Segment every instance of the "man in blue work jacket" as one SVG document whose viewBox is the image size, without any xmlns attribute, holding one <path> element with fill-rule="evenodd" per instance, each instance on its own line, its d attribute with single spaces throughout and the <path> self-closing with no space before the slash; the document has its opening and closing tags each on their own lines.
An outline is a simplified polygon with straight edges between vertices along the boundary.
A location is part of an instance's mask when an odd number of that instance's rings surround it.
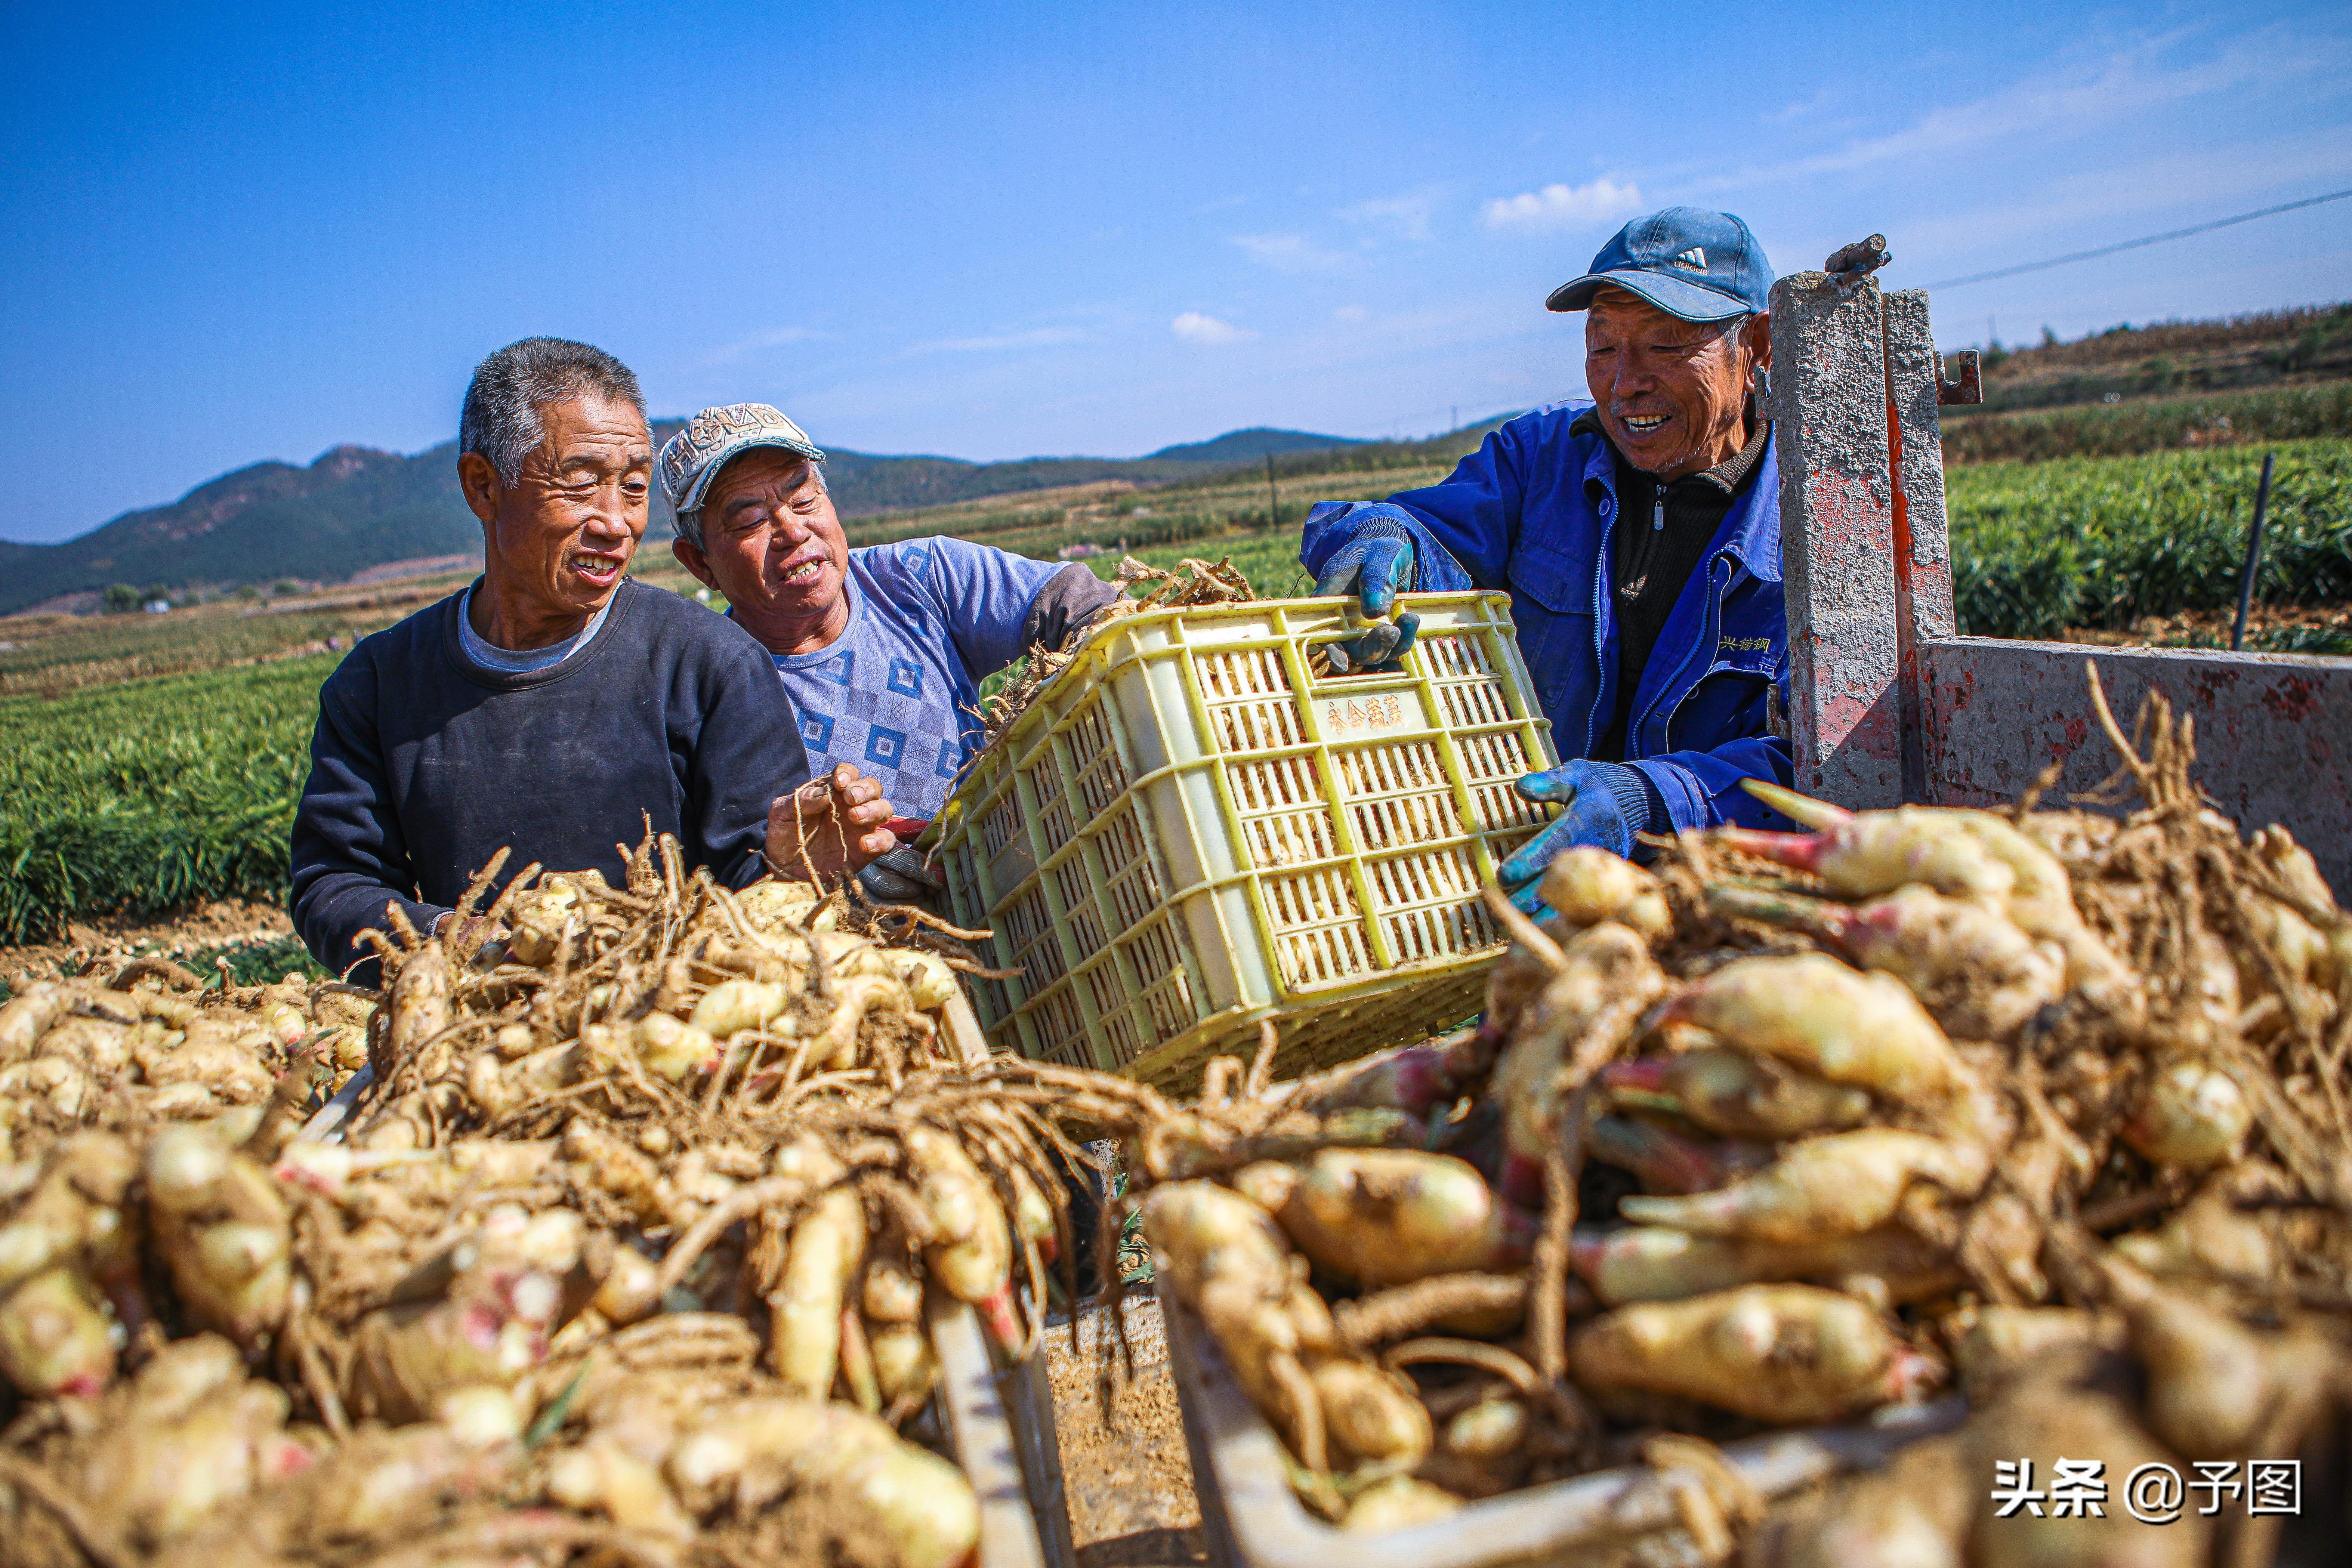
<svg viewBox="0 0 2352 1568">
<path fill-rule="evenodd" d="M 1558 403 L 1504 423 L 1442 483 L 1376 503 L 1322 503 L 1309 514 L 1301 553 L 1320 595 L 1357 595 L 1367 619 L 1387 616 L 1400 591 L 1507 589 L 1523 654 L 1564 765 L 1517 781 L 1526 798 L 1561 805 L 1562 816 L 1499 868 L 1520 907 L 1534 909 L 1543 867 L 1572 844 L 1633 855 L 1637 833 L 1781 821 L 1739 786 L 1744 778 L 1792 781 L 1783 714 L 1789 669 L 1773 441 L 1754 394 L 1769 363 L 1769 264 L 1747 225 L 1732 215 L 1677 206 L 1629 222 L 1580 275 L 1548 297 L 1552 311 L 1586 311 L 1586 378 L 1592 400 Z M 1415 620 L 1408 612 L 1339 647 L 1334 662 L 1360 668 L 1392 659 L 1410 646 Z"/>
</svg>

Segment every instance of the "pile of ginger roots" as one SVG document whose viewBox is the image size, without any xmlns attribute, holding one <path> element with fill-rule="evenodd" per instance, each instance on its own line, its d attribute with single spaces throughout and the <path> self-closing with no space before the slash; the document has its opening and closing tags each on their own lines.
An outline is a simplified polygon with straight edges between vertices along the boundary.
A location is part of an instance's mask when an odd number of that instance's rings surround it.
<svg viewBox="0 0 2352 1568">
<path fill-rule="evenodd" d="M 774 879 L 730 892 L 651 837 L 626 856 L 626 886 L 529 867 L 481 908 L 507 857 L 483 869 L 457 918 L 422 938 L 393 906 L 377 942 L 384 989 L 300 980 L 238 989 L 147 958 L 18 984 L 0 1025 L 0 1566 L 299 1564 L 688 1568 L 740 1563 L 943 1568 L 977 1560 L 979 1509 L 935 1396 L 944 1331 L 1012 1362 L 1036 1350 L 1051 1263 L 1073 1261 L 1066 1175 L 1083 1161 L 1034 1085 L 1000 1079 L 949 1026 L 968 951 L 935 917 Z"/>
<path fill-rule="evenodd" d="M 1117 1138 L 1161 1288 L 1196 1316 L 1288 1452 L 1298 1495 L 1344 1528 L 1377 1532 L 1587 1471 L 1643 1465 L 1671 1486 L 1685 1561 L 1990 1568 L 1996 1564 L 2257 1564 L 2279 1558 L 2281 1520 L 2236 1507 L 2144 1525 L 2119 1505 L 2134 1467 L 2305 1458 L 2304 1511 L 2286 1560 L 2338 1560 L 2352 1290 L 2352 921 L 2288 834 L 2243 836 L 2194 791 L 2191 736 L 2154 702 L 2135 748 L 2099 706 L 2137 810 L 1843 811 L 1767 789 L 1808 832 L 1686 835 L 1643 868 L 1574 850 L 1548 873 L 1539 921 L 1491 900 L 1512 936 L 1475 1027 L 1285 1082 L 1272 1031 L 1255 1063 L 1217 1058 L 1190 1098 L 1053 1063 L 968 1059 L 954 1026 L 972 931 L 784 880 L 730 892 L 648 837 L 624 878 L 485 868 L 458 918 L 425 937 L 387 910 L 381 991 L 336 983 L 234 987 L 145 958 L 18 985 L 0 1033 L 0 1567 L 793 1564 L 948 1568 L 977 1559 L 979 1510 L 935 1409 L 941 1325 L 973 1322 L 1001 1363 L 1035 1352 L 1044 1302 L 1076 1291 L 1071 1186 L 1082 1137 Z M 1763 1497 L 1722 1447 L 1761 1433 L 1869 1418 L 1905 1405 L 1954 1412 L 1878 1471 L 1779 1500 Z M 1995 1518 L 1995 1463 L 2103 1460 L 2104 1512 Z"/>
<path fill-rule="evenodd" d="M 2193 738 L 2156 697 L 2141 715 L 2140 752 L 2097 702 L 2126 767 L 2104 789 L 2126 816 L 2042 809 L 1845 811 L 1764 785 L 1757 793 L 1811 831 L 1686 834 L 1643 868 L 1598 850 L 1572 849 L 1549 869 L 1540 921 L 1488 899 L 1514 936 L 1475 1027 L 1284 1082 L 1271 1030 L 1255 1063 L 1222 1057 L 1181 1103 L 1137 1086 L 1066 1082 L 1074 1107 L 1119 1135 L 1160 1289 L 1190 1308 L 1289 1455 L 1301 1500 L 1349 1530 L 1380 1531 L 1445 1518 L 1476 1500 L 1609 1467 L 1649 1465 L 1671 1491 L 1688 1561 L 1935 1568 L 2273 1562 L 2283 1520 L 2235 1507 L 2153 1526 L 2125 1509 L 2124 1480 L 2139 1465 L 2305 1458 L 2303 1523 L 2333 1543 L 2302 1561 L 2345 1561 L 2340 1433 L 2352 1342 L 2352 1163 L 2343 1060 L 2352 1042 L 2352 926 L 2306 852 L 2278 827 L 2245 839 L 2190 784 Z M 1780 1500 L 1762 1497 L 1720 1446 L 1746 1436 L 1871 1417 L 1907 1404 L 1924 1437 L 1879 1472 Z M 1996 1463 L 2032 1458 L 2042 1487 L 2059 1458 L 2104 1460 L 2108 1489 L 2100 1517 L 1995 1517 Z"/>
</svg>

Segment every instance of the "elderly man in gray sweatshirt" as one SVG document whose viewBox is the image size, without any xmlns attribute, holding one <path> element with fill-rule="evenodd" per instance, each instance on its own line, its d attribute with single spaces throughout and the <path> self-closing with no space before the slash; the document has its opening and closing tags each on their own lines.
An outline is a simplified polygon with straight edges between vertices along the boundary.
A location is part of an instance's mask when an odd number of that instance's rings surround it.
<svg viewBox="0 0 2352 1568">
<path fill-rule="evenodd" d="M 500 349 L 478 366 L 465 398 L 457 467 L 462 494 L 484 528 L 485 572 L 466 589 L 361 642 L 322 688 L 310 777 L 298 809 L 291 842 L 293 921 L 313 955 L 333 972 L 373 969 L 355 938 L 397 905 L 421 931 L 448 918 L 472 874 L 505 847 L 510 873 L 530 863 L 622 879 L 621 848 L 652 828 L 677 837 L 690 864 L 737 888 L 773 869 L 802 877 L 849 874 L 894 846 L 880 785 L 845 766 L 814 783 L 797 724 L 765 649 L 727 618 L 625 574 L 646 526 L 654 454 L 636 378 L 613 357 L 585 344 L 536 337 Z"/>
</svg>

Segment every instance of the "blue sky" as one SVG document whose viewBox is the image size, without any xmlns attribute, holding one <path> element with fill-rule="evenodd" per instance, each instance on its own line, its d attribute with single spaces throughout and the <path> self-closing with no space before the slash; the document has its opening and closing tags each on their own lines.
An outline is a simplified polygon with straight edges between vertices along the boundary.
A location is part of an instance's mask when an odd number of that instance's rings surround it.
<svg viewBox="0 0 2352 1568">
<path fill-rule="evenodd" d="M 1580 389 L 1579 321 L 1540 305 L 1630 213 L 1681 201 L 1739 212 L 1787 272 L 1874 228 L 1890 235 L 1892 287 L 1937 280 L 2352 185 L 2352 10 L 2341 6 L 1986 5 L 1892 7 L 1459 5 L 800 5 L 38 6 L 5 0 L 0 37 L 0 405 L 22 454 L 0 538 L 58 540 L 265 457 L 304 462 L 340 441 L 415 451 L 449 437 L 470 363 L 511 338 L 541 331 L 595 341 L 638 370 L 656 415 L 751 397 L 780 403 L 823 443 L 876 452 L 1129 455 L 1257 423 L 1365 436 L 1423 432 Z M 1948 344 L 2056 331 L 2352 298 L 2352 200 L 2121 257 L 1938 295 L 1937 336 Z"/>
</svg>

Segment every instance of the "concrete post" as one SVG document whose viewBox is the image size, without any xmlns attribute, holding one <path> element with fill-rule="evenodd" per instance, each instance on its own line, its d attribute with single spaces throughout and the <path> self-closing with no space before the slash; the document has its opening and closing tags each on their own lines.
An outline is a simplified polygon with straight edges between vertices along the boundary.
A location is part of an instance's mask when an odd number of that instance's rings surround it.
<svg viewBox="0 0 2352 1568">
<path fill-rule="evenodd" d="M 1791 671 L 1791 739 L 1797 789 L 1853 809 L 1892 807 L 1903 800 L 1895 535 L 1887 364 L 1880 288 L 1867 275 L 1804 271 L 1781 278 L 1771 289 L 1772 399 L 1781 488 L 1780 525 Z"/>
<path fill-rule="evenodd" d="M 1892 534 L 1903 796 L 1915 801 L 1928 798 L 1928 773 L 1922 743 L 1925 720 L 1920 644 L 1954 636 L 1956 627 L 1943 468 L 1940 457 L 1940 360 L 1934 345 L 1926 290 L 1900 290 L 1885 295 L 1883 311 L 1889 449 L 1895 479 Z"/>
<path fill-rule="evenodd" d="M 1889 293 L 1860 272 L 1798 272 L 1773 288 L 1771 399 L 1781 479 L 1780 529 L 1791 664 L 1791 742 L 1799 789 L 1857 810 L 1915 801 L 1993 809 L 2009 804 L 2052 761 L 2063 765 L 2053 805 L 2104 779 L 2116 763 L 2092 717 L 2082 647 L 1958 637 L 1940 446 L 1941 374 L 1924 291 Z M 2145 691 L 2164 689 L 2200 742 L 2199 784 L 2247 830 L 2279 822 L 2305 845 L 2340 895 L 2352 889 L 2352 660 L 2179 649 L 2114 648 L 2095 651 L 2110 701 L 2127 724 Z M 1884 245 L 1876 237 L 1841 251 L 1832 265 L 1874 266 Z M 1976 402 L 1972 363 L 1949 400 Z"/>
</svg>

